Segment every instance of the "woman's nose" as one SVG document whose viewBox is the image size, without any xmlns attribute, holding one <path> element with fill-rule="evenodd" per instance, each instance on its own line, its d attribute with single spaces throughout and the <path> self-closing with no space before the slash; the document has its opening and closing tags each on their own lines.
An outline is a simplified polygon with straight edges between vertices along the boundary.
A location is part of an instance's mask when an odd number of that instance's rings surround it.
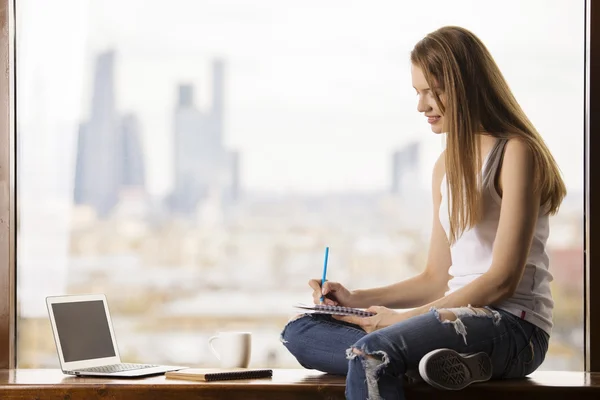
<svg viewBox="0 0 600 400">
<path fill-rule="evenodd" d="M 417 110 L 420 112 L 426 112 L 431 110 L 431 107 L 428 105 L 423 97 L 419 96 L 419 99 L 417 105 Z"/>
</svg>

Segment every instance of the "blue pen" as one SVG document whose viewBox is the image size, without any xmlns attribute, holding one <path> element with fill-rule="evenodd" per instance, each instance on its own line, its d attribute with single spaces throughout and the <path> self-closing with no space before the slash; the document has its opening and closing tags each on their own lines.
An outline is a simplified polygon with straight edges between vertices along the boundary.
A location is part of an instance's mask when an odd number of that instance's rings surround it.
<svg viewBox="0 0 600 400">
<path fill-rule="evenodd" d="M 329 247 L 326 247 L 325 252 L 324 264 L 323 271 L 321 286 L 322 289 L 323 287 L 323 286 L 326 281 L 327 265 L 328 261 Z M 324 296 L 322 296 L 321 296 L 320 301 L 322 304 L 324 300 Z"/>
</svg>

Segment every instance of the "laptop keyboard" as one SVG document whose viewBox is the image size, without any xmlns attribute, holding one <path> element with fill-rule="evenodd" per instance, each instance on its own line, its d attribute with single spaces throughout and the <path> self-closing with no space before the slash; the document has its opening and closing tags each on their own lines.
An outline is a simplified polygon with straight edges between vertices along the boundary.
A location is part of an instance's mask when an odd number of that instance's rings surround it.
<svg viewBox="0 0 600 400">
<path fill-rule="evenodd" d="M 159 365 L 145 364 L 121 363 L 123 364 L 117 364 L 95 367 L 80 369 L 76 370 L 79 372 L 85 372 L 108 373 L 113 373 L 133 370 L 149 368 L 155 367 L 159 367 Z"/>
</svg>

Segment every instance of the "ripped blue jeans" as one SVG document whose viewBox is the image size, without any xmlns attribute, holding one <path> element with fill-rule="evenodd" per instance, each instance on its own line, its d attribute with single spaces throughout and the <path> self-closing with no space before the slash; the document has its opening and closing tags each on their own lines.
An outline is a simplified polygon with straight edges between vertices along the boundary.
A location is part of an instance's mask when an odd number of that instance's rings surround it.
<svg viewBox="0 0 600 400">
<path fill-rule="evenodd" d="M 351 400 L 404 399 L 403 378 L 406 374 L 418 376 L 418 364 L 421 358 L 430 351 L 441 348 L 449 348 L 461 353 L 485 352 L 490 356 L 493 368 L 492 379 L 502 379 L 523 377 L 536 370 L 543 361 L 548 348 L 549 334 L 532 324 L 502 310 L 491 308 L 462 307 L 453 309 L 435 310 L 368 334 L 357 326 L 334 319 L 327 315 L 309 314 L 296 318 L 289 322 L 282 332 L 281 341 L 303 367 L 333 374 L 346 375 L 346 398 Z"/>
</svg>

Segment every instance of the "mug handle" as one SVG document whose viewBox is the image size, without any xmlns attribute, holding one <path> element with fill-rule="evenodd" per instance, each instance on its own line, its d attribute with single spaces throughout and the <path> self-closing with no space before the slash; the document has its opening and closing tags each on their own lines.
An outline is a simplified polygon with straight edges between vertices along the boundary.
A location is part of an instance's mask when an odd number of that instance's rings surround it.
<svg viewBox="0 0 600 400">
<path fill-rule="evenodd" d="M 218 336 L 212 336 L 208 341 L 209 347 L 211 351 L 216 357 L 219 361 L 220 360 L 220 356 L 216 350 L 214 348 L 212 344 L 213 341 L 219 338 Z"/>
</svg>

